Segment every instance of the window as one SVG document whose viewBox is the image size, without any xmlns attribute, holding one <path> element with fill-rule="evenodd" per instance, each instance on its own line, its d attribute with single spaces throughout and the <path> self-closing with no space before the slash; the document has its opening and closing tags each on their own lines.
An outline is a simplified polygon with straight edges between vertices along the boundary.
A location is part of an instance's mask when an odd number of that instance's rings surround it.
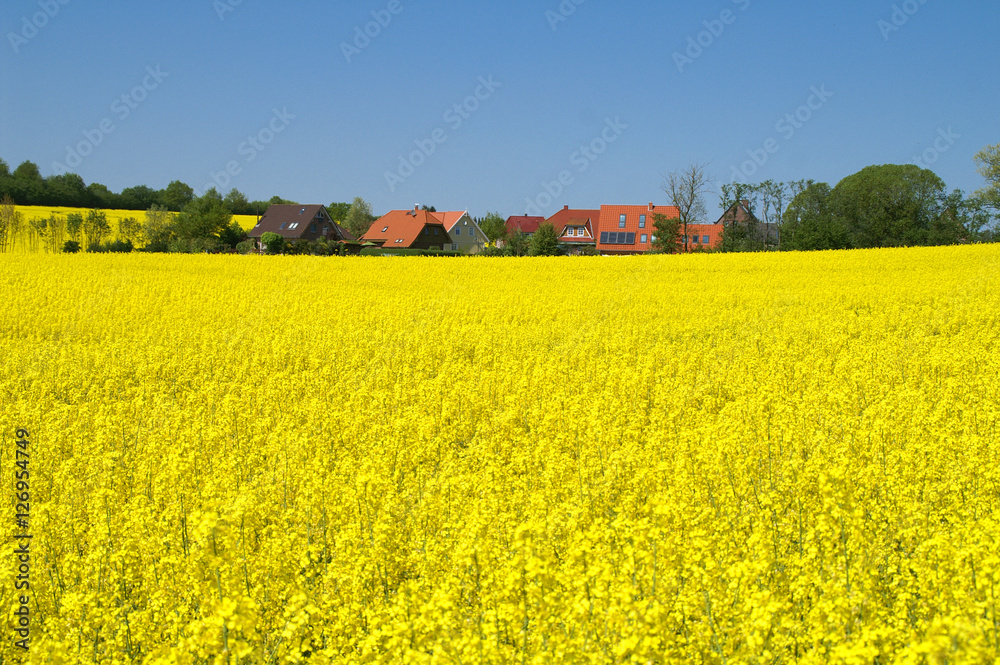
<svg viewBox="0 0 1000 665">
<path fill-rule="evenodd" d="M 645 228 L 646 226 L 646 216 L 647 215 L 644 214 L 640 215 L 639 228 Z"/>
<path fill-rule="evenodd" d="M 576 236 L 576 229 L 572 227 L 571 226 L 568 230 L 567 235 L 572 237 Z"/>
<path fill-rule="evenodd" d="M 641 234 L 640 238 L 640 242 L 644 244 L 647 243 L 647 238 L 648 238 L 647 234 Z"/>
<path fill-rule="evenodd" d="M 626 214 L 622 214 L 620 215 L 619 224 L 619 228 L 625 228 L 626 224 Z"/>
<path fill-rule="evenodd" d="M 456 236 L 460 236 L 461 234 L 461 229 L 460 227 L 456 227 L 454 230 Z"/>
<path fill-rule="evenodd" d="M 288 223 L 282 223 L 279 230 L 284 230 L 287 224 Z"/>
<path fill-rule="evenodd" d="M 403 239 L 398 239 L 394 242 L 398 244 L 404 242 Z"/>
<path fill-rule="evenodd" d="M 323 235 L 328 235 L 330 228 L 329 230 L 329 226 L 325 225 L 324 224 L 323 231 Z"/>
<path fill-rule="evenodd" d="M 452 251 L 458 251 L 458 245 L 454 243 L 451 246 Z"/>
<path fill-rule="evenodd" d="M 315 223 L 314 223 L 310 225 L 310 233 L 315 234 L 317 230 L 317 227 Z"/>
<path fill-rule="evenodd" d="M 385 226 L 382 230 L 383 234 L 385 232 L 387 232 L 388 228 L 388 226 Z"/>
<path fill-rule="evenodd" d="M 710 244 L 710 236 L 706 235 L 703 236 L 702 244 Z"/>
</svg>

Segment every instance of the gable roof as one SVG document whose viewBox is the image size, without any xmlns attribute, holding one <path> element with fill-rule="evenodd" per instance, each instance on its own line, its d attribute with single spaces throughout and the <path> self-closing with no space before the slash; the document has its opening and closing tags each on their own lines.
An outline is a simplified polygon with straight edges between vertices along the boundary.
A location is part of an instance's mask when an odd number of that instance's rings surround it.
<svg viewBox="0 0 1000 665">
<path fill-rule="evenodd" d="M 440 212 L 431 213 L 440 220 L 444 225 L 446 229 L 450 232 L 454 227 L 464 216 L 468 214 L 467 211 L 450 211 L 446 212 L 438 211 Z"/>
<path fill-rule="evenodd" d="M 507 219 L 506 228 L 509 235 L 519 229 L 523 234 L 531 234 L 536 232 L 541 224 L 545 222 L 545 218 L 541 217 L 528 216 L 512 216 Z"/>
<path fill-rule="evenodd" d="M 247 235 L 251 237 L 260 238 L 264 233 L 273 232 L 289 240 L 327 238 L 352 241 L 356 239 L 351 233 L 333 221 L 323 205 L 270 205 L 253 229 Z M 316 224 L 315 231 L 311 225 Z M 328 231 L 325 235 L 324 228 Z"/>
<path fill-rule="evenodd" d="M 601 208 L 596 240 L 598 249 L 604 252 L 624 254 L 631 254 L 649 251 L 652 247 L 651 240 L 655 233 L 654 222 L 654 215 L 662 214 L 670 218 L 679 217 L 680 211 L 676 206 L 656 206 L 649 202 L 649 205 L 603 205 Z M 646 242 L 642 242 L 642 235 L 646 235 Z M 624 222 L 621 221 L 624 214 Z"/>
<path fill-rule="evenodd" d="M 722 214 L 716 224 L 720 224 L 734 221 L 738 223 L 742 223 L 751 220 L 758 221 L 755 215 L 749 209 L 749 200 L 744 200 L 734 204 Z"/>
<path fill-rule="evenodd" d="M 393 210 L 372 223 L 367 232 L 362 236 L 362 240 L 372 242 L 382 242 L 385 247 L 389 246 L 406 248 L 411 246 L 419 237 L 426 227 L 441 228 L 440 244 L 451 243 L 443 222 L 435 214 L 424 210 Z M 432 244 L 438 244 L 437 238 Z"/>
<path fill-rule="evenodd" d="M 593 233 L 594 227 L 597 223 L 600 217 L 600 210 L 571 209 L 567 206 L 563 206 L 565 207 L 547 219 L 547 222 L 552 224 L 559 236 L 563 235 L 567 226 L 585 226 Z"/>
</svg>

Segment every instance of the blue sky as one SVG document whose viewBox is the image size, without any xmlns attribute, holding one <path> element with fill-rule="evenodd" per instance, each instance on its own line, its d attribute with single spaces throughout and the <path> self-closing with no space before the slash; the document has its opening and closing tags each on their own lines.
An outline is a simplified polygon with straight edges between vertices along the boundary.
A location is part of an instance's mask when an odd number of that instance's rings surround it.
<svg viewBox="0 0 1000 665">
<path fill-rule="evenodd" d="M 213 0 L 148 1 L 5 0 L 0 7 L 0 155 L 12 167 L 30 158 L 46 176 L 66 168 L 116 191 L 141 183 L 159 189 L 178 178 L 200 191 L 214 183 L 223 193 L 234 186 L 253 200 L 277 195 L 311 204 L 365 197 L 377 213 L 418 204 L 507 215 L 614 204 L 667 203 L 662 174 L 704 162 L 717 182 L 814 179 L 832 184 L 870 164 L 922 162 L 952 187 L 971 191 L 983 186 L 972 156 L 985 145 L 1000 142 L 999 4 L 967 0 L 803 2 L 734 0 L 688 3 L 551 0 L 502 2 L 402 0 L 331 1 Z M 714 215 L 718 197 L 706 201 Z"/>
</svg>

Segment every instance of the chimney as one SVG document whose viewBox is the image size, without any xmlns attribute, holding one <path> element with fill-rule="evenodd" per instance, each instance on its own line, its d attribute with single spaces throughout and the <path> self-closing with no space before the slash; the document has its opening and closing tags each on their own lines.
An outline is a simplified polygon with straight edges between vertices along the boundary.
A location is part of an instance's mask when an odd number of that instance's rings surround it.
<svg viewBox="0 0 1000 665">
<path fill-rule="evenodd" d="M 564 205 L 564 210 L 568 210 L 568 205 Z"/>
<path fill-rule="evenodd" d="M 654 206 L 653 202 L 649 202 L 648 209 L 649 211 L 653 211 L 654 210 Z"/>
</svg>

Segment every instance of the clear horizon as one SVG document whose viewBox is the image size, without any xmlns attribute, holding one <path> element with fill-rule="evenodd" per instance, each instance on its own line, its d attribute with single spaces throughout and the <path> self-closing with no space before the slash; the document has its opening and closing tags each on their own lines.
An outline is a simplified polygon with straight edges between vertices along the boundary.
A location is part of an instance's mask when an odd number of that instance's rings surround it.
<svg viewBox="0 0 1000 665">
<path fill-rule="evenodd" d="M 611 3 L 594 0 L 420 5 L 408 0 L 379 0 L 356 4 L 305 1 L 293 6 L 245 0 L 197 0 L 175 5 L 115 2 L 95 6 L 72 0 L 8 0 L 0 10 L 0 155 L 12 168 L 29 159 L 47 176 L 65 169 L 117 191 L 139 184 L 161 189 L 175 179 L 202 190 L 237 188 L 253 201 L 276 195 L 310 204 L 365 198 L 377 214 L 418 204 L 482 215 L 552 214 L 564 206 L 586 209 L 615 204 L 670 203 L 661 188 L 664 174 L 704 162 L 717 182 L 812 179 L 833 185 L 867 165 L 916 162 L 968 194 L 985 185 L 972 159 L 981 148 L 999 141 L 1000 82 L 993 72 L 1000 50 L 991 31 L 1000 14 L 996 5 L 918 1 L 810 5 L 731 0 L 674 8 L 651 2 Z M 709 218 L 718 211 L 717 198 L 708 197 Z"/>
</svg>

